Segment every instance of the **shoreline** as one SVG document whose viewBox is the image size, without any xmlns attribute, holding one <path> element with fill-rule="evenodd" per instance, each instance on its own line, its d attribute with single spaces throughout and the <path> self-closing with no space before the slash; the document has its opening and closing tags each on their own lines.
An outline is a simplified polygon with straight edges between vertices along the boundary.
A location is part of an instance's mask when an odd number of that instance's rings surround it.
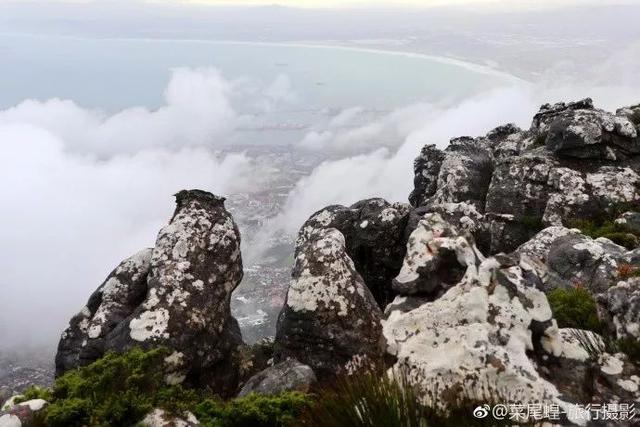
<svg viewBox="0 0 640 427">
<path fill-rule="evenodd" d="M 398 56 L 408 58 L 421 59 L 461 68 L 472 72 L 501 78 L 510 83 L 531 84 L 529 81 L 504 71 L 485 65 L 459 59 L 410 51 L 392 50 L 375 47 L 362 47 L 339 44 L 329 44 L 325 41 L 316 42 L 304 40 L 285 42 L 251 41 L 227 40 L 187 39 L 136 37 L 88 37 L 64 35 L 52 35 L 25 33 L 0 33 L 0 36 L 6 35 L 11 36 L 23 36 L 40 38 L 47 37 L 54 37 L 82 41 L 123 41 L 153 43 L 194 43 L 214 45 L 234 45 L 280 47 L 326 49 L 324 50 L 335 50 L 382 55 Z"/>
</svg>

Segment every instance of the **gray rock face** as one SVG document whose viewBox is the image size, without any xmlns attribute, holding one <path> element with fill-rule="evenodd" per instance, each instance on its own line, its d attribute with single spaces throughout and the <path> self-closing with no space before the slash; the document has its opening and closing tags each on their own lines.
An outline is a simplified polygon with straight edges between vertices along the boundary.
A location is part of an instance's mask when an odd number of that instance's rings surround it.
<svg viewBox="0 0 640 427">
<path fill-rule="evenodd" d="M 589 289 L 592 293 L 597 294 L 604 292 L 618 280 L 618 267 L 624 257 L 626 250 L 607 239 L 601 238 L 595 240 L 580 234 L 572 234 L 557 238 L 551 247 L 547 256 L 547 264 L 549 271 L 548 283 L 550 287 L 559 287 L 580 286 Z"/>
<path fill-rule="evenodd" d="M 250 378 L 244 385 L 237 396 L 242 397 L 252 393 L 267 395 L 274 395 L 286 391 L 293 391 L 308 392 L 313 384 L 317 381 L 315 374 L 311 368 L 293 359 L 289 359 L 270 367 L 269 367 Z"/>
<path fill-rule="evenodd" d="M 530 130 L 524 131 L 512 125 L 499 126 L 484 137 L 454 139 L 448 148 L 441 151 L 432 146 L 426 146 L 414 164 L 415 187 L 410 196 L 412 205 L 434 212 L 438 205 L 461 202 L 473 205 L 485 218 L 478 241 L 483 249 L 487 247 L 490 253 L 511 252 L 547 226 L 568 226 L 576 218 L 596 221 L 600 218 L 614 214 L 619 206 L 640 201 L 640 155 L 640 143 L 637 126 L 629 117 L 635 118 L 636 110 L 627 108 L 616 115 L 594 108 L 590 99 L 567 104 L 544 105 L 534 117 Z M 490 243 L 486 244 L 482 233 L 488 234 Z"/>
<path fill-rule="evenodd" d="M 393 281 L 393 290 L 400 295 L 419 295 L 427 297 L 436 297 L 461 280 L 469 267 L 478 265 L 484 258 L 475 245 L 472 238 L 468 235 L 460 235 L 457 229 L 446 222 L 437 214 L 426 214 L 420 221 L 410 236 L 407 245 L 407 251 L 402 268 L 397 276 Z"/>
<path fill-rule="evenodd" d="M 454 203 L 466 202 L 475 206 L 479 212 L 483 212 L 486 193 L 493 169 L 493 156 L 490 146 L 490 142 L 484 138 L 461 137 L 451 140 L 450 144 L 443 152 L 439 152 L 433 147 L 426 147 L 415 162 L 415 181 L 417 185 L 411 195 L 410 200 L 414 206 L 450 202 Z"/>
<path fill-rule="evenodd" d="M 410 214 L 410 207 L 405 204 L 396 203 L 392 204 L 382 199 L 367 199 L 348 207 L 336 205 L 325 208 L 317 212 L 309 218 L 301 228 L 296 245 L 296 253 L 316 230 L 331 228 L 339 230 L 344 235 L 347 253 L 355 265 L 357 270 L 373 294 L 379 305 L 383 306 L 393 298 L 391 287 L 391 282 L 400 269 L 404 255 L 406 239 L 405 230 Z"/>
<path fill-rule="evenodd" d="M 120 263 L 111 273 L 103 283 L 90 297 L 85 307 L 71 319 L 69 326 L 64 332 L 60 341 L 56 358 L 56 373 L 59 375 L 70 369 L 88 364 L 101 357 L 105 351 L 105 337 L 111 333 L 113 329 L 132 313 L 143 301 L 147 293 L 147 277 L 149 273 L 152 249 L 144 249 Z"/>
<path fill-rule="evenodd" d="M 311 367 L 321 381 L 358 368 L 360 364 L 374 364 L 380 361 L 384 353 L 384 341 L 382 337 L 380 321 L 382 313 L 347 252 L 345 239 L 340 231 L 331 228 L 317 230 L 309 235 L 297 246 L 295 263 L 285 305 L 279 317 L 276 339 L 276 359 L 280 361 L 293 358 Z"/>
<path fill-rule="evenodd" d="M 616 338 L 640 340 L 640 278 L 634 277 L 620 282 L 606 290 L 606 292 L 598 296 L 598 302 L 601 314 L 615 332 Z"/>
<path fill-rule="evenodd" d="M 546 147 L 550 150 L 562 156 L 590 159 L 615 160 L 640 153 L 640 143 L 636 127 L 629 118 L 623 115 L 615 115 L 602 110 L 595 109 L 591 99 L 587 99 L 568 104 L 543 105 L 533 121 L 532 130 L 538 138 L 544 139 Z"/>
<path fill-rule="evenodd" d="M 437 181 L 445 154 L 434 145 L 425 145 L 422 149 L 420 155 L 414 160 L 414 189 L 409 196 L 409 200 L 412 205 L 417 207 L 425 205 L 427 201 L 434 195 L 438 187 Z"/>
<path fill-rule="evenodd" d="M 242 263 L 240 253 L 240 235 L 231 215 L 224 209 L 224 199 L 199 190 L 181 191 L 176 196 L 177 208 L 169 224 L 160 231 L 154 249 L 143 251 L 121 263 L 91 297 L 86 307 L 72 319 L 69 327 L 62 335 L 56 360 L 58 374 L 77 366 L 89 363 L 99 358 L 107 351 L 123 352 L 134 347 L 149 348 L 163 346 L 173 351 L 166 361 L 166 381 L 174 385 L 187 380 L 195 385 L 208 387 L 223 394 L 235 389 L 237 381 L 233 353 L 242 340 L 236 320 L 231 317 L 229 305 L 231 294 L 242 278 Z"/>
</svg>

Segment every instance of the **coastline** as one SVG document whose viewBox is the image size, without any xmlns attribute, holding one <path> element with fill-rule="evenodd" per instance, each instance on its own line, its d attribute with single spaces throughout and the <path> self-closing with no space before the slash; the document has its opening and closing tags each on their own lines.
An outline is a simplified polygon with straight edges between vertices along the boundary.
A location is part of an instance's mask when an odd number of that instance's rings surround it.
<svg viewBox="0 0 640 427">
<path fill-rule="evenodd" d="M 334 40 L 335 44 L 329 44 L 325 41 L 319 42 L 305 40 L 284 42 L 250 41 L 193 39 L 158 38 L 140 37 L 88 37 L 64 35 L 43 35 L 28 33 L 0 33 L 0 37 L 4 35 L 36 37 L 38 38 L 51 37 L 83 41 L 124 41 L 154 43 L 187 43 L 215 45 L 234 45 L 280 47 L 305 48 L 346 51 L 382 55 L 398 56 L 408 58 L 422 59 L 465 69 L 472 72 L 501 78 L 510 83 L 525 84 L 530 84 L 531 82 L 502 70 L 469 61 L 453 58 L 416 52 L 399 50 L 392 50 L 375 47 L 371 48 L 346 45 L 342 44 L 338 40 Z"/>
</svg>

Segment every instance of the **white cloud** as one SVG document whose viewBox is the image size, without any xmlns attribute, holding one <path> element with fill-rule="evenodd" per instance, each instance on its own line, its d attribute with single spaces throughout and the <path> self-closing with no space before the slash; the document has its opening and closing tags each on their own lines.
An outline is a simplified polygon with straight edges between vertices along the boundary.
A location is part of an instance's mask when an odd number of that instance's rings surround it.
<svg viewBox="0 0 640 427">
<path fill-rule="evenodd" d="M 220 194 L 249 190 L 252 163 L 244 154 L 217 155 L 210 147 L 223 143 L 225 133 L 236 115 L 228 101 L 229 84 L 213 69 L 192 70 L 181 69 L 175 71 L 166 91 L 167 105 L 154 112 L 141 108 L 128 109 L 111 116 L 83 109 L 69 101 L 54 100 L 43 102 L 26 101 L 14 108 L 0 112 L 0 193 L 4 202 L 0 214 L 0 239 L 3 249 L 0 258 L 0 332 L 5 350 L 13 343 L 44 341 L 50 343 L 56 339 L 70 317 L 120 260 L 142 248 L 153 245 L 157 231 L 171 216 L 174 206 L 171 195 L 184 188 L 200 188 Z"/>
</svg>

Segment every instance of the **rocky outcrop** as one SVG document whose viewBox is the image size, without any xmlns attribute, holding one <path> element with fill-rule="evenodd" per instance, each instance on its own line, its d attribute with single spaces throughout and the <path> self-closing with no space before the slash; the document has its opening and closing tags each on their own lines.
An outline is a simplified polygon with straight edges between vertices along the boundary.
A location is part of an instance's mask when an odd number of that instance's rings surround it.
<svg viewBox="0 0 640 427">
<path fill-rule="evenodd" d="M 566 104 L 544 105 L 534 118 L 530 129 L 525 131 L 511 125 L 502 126 L 479 138 L 455 138 L 445 150 L 441 151 L 432 146 L 425 147 L 415 162 L 415 187 L 409 198 L 413 206 L 418 207 L 465 202 L 474 205 L 487 219 L 490 237 L 490 253 L 510 252 L 531 238 L 538 231 L 547 226 L 567 226 L 577 218 L 598 222 L 603 217 L 611 216 L 621 206 L 640 201 L 640 166 L 640 141 L 636 122 L 629 119 L 634 113 L 622 110 L 616 115 L 594 108 L 590 98 L 578 102 Z"/>
<path fill-rule="evenodd" d="M 393 294 L 391 282 L 400 269 L 404 255 L 406 242 L 405 231 L 410 212 L 409 205 L 397 203 L 389 203 L 382 199 L 367 199 L 348 207 L 336 205 L 327 207 L 317 212 L 308 219 L 302 227 L 299 233 L 296 246 L 296 254 L 308 238 L 318 230 L 332 228 L 341 232 L 344 237 L 347 254 L 355 264 L 357 270 L 372 293 L 379 305 L 384 306 L 393 299 Z"/>
<path fill-rule="evenodd" d="M 463 236 L 458 233 L 457 229 L 445 222 L 439 214 L 425 214 L 408 239 L 407 250 L 400 273 L 393 279 L 393 290 L 400 295 L 419 295 L 435 298 L 452 286 L 458 283 L 466 273 L 467 269 L 480 263 L 484 258 L 473 242 L 471 236 Z"/>
<path fill-rule="evenodd" d="M 636 127 L 626 114 L 616 115 L 594 108 L 592 100 L 588 98 L 580 101 L 570 103 L 544 104 L 534 117 L 531 130 L 544 142 L 547 148 L 560 156 L 609 160 L 616 160 L 640 153 L 640 141 Z"/>
<path fill-rule="evenodd" d="M 309 366 L 302 364 L 294 359 L 289 359 L 265 369 L 252 377 L 244 384 L 237 396 L 242 397 L 254 393 L 266 395 L 275 395 L 287 391 L 293 391 L 308 392 L 313 384 L 317 381 L 316 377 L 313 371 Z"/>
<path fill-rule="evenodd" d="M 374 364 L 380 361 L 384 353 L 384 345 L 380 323 L 382 312 L 347 252 L 345 238 L 341 232 L 333 228 L 317 230 L 300 239 L 296 251 L 296 257 L 286 301 L 279 318 L 276 339 L 276 359 L 281 361 L 293 358 L 311 367 L 321 381 L 354 369 L 361 363 Z"/>
<path fill-rule="evenodd" d="M 606 291 L 598 296 L 601 317 L 608 322 L 616 337 L 623 339 L 640 340 L 640 277 L 633 277 L 621 281 L 607 289 Z"/>
<path fill-rule="evenodd" d="M 107 351 L 123 352 L 134 347 L 149 348 L 164 346 L 172 352 L 165 360 L 165 380 L 172 385 L 187 381 L 195 385 L 206 387 L 223 394 L 235 391 L 238 376 L 234 353 L 241 342 L 241 335 L 237 322 L 231 317 L 229 305 L 231 294 L 242 278 L 242 267 L 239 232 L 231 216 L 224 207 L 224 199 L 199 190 L 181 191 L 176 196 L 177 207 L 170 223 L 159 232 L 154 248 L 142 251 L 121 263 L 91 297 L 86 306 L 72 319 L 68 328 L 62 335 L 56 360 L 58 375 L 74 367 L 89 363 L 99 358 Z"/>
</svg>

